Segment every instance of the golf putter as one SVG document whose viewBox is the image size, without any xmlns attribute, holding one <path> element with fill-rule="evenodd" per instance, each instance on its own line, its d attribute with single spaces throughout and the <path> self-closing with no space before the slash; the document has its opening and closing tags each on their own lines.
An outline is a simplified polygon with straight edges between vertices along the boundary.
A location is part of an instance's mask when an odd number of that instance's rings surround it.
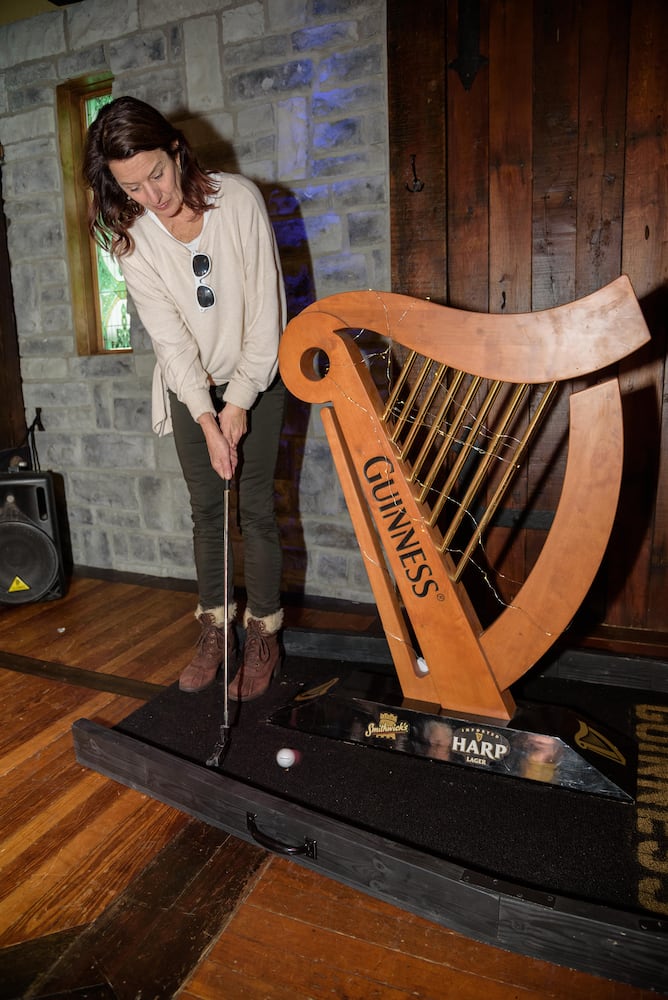
<svg viewBox="0 0 668 1000">
<path fill-rule="evenodd" d="M 223 699 L 223 721 L 220 728 L 219 738 L 210 757 L 206 760 L 206 765 L 210 767 L 219 767 L 229 744 L 229 699 L 228 695 L 229 671 L 229 600 L 227 584 L 228 578 L 229 554 L 229 502 L 231 481 L 226 478 L 223 482 L 224 492 L 224 526 L 223 535 L 224 557 L 224 572 L 225 586 L 223 607 L 224 621 L 224 646 L 223 669 L 224 690 Z"/>
</svg>

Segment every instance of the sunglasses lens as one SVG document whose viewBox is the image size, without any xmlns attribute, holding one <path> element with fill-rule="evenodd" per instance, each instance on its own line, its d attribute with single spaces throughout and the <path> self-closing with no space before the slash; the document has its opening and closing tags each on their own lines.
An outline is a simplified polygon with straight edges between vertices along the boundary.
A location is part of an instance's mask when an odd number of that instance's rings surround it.
<svg viewBox="0 0 668 1000">
<path fill-rule="evenodd" d="M 192 262 L 193 272 L 197 278 L 203 278 L 208 274 L 211 268 L 211 262 L 209 256 L 203 253 L 197 253 L 193 255 Z"/>
<path fill-rule="evenodd" d="M 206 285 L 201 284 L 197 286 L 197 298 L 199 306 L 204 309 L 211 307 L 215 301 L 214 291 Z"/>
</svg>

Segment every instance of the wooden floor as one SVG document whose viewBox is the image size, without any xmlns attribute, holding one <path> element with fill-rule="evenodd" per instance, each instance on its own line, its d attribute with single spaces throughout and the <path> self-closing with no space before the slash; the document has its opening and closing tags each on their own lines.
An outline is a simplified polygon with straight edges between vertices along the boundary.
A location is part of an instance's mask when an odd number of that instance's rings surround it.
<svg viewBox="0 0 668 1000">
<path fill-rule="evenodd" d="M 193 593 L 127 582 L 75 577 L 64 599 L 0 608 L 0 999 L 62 996 L 88 998 L 186 998 L 190 1000 L 301 1000 L 429 1000 L 518 1000 L 535 997 L 569 1000 L 639 1000 L 656 994 L 507 953 L 472 941 L 268 853 L 80 766 L 74 757 L 70 728 L 79 717 L 113 726 L 164 686 L 174 683 L 197 637 Z M 366 630 L 373 621 L 367 614 L 287 609 L 288 624 Z"/>
</svg>

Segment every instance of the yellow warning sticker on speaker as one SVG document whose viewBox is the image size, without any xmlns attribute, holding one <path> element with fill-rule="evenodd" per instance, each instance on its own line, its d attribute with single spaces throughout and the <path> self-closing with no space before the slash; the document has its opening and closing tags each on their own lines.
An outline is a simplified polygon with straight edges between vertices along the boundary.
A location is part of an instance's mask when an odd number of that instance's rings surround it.
<svg viewBox="0 0 668 1000">
<path fill-rule="evenodd" d="M 29 585 L 19 577 L 17 575 L 13 580 L 8 589 L 8 593 L 13 593 L 23 591 L 28 591 L 31 589 Z"/>
</svg>

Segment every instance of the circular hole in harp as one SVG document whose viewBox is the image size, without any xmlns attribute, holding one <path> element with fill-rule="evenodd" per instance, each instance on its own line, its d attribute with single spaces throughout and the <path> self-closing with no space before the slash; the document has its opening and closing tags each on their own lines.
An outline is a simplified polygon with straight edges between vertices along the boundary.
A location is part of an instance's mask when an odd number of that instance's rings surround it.
<svg viewBox="0 0 668 1000">
<path fill-rule="evenodd" d="M 319 348 L 312 348 L 303 352 L 300 365 L 302 374 L 307 380 L 315 382 L 320 381 L 326 376 L 329 370 L 330 364 L 329 358 L 325 351 Z"/>
</svg>

